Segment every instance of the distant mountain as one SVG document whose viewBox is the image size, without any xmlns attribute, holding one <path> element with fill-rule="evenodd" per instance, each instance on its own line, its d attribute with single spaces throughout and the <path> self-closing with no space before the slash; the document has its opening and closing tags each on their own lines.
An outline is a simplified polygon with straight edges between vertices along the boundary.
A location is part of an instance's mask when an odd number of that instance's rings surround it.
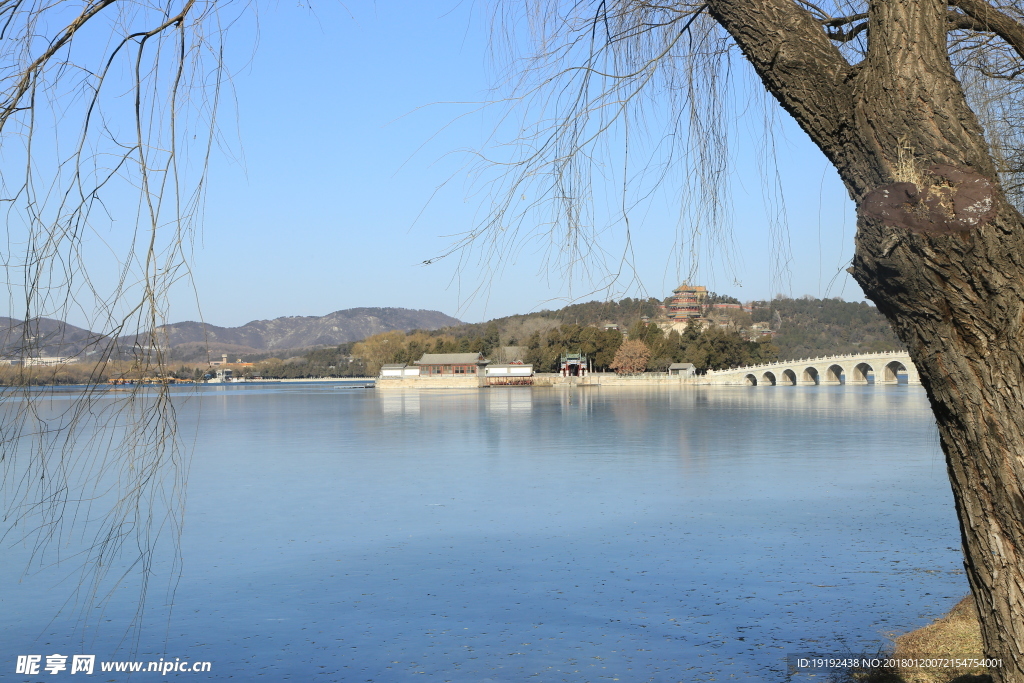
<svg viewBox="0 0 1024 683">
<path fill-rule="evenodd" d="M 270 351 L 336 345 L 351 341 L 357 341 L 378 333 L 394 330 L 410 331 L 415 329 L 430 330 L 462 324 L 459 320 L 438 311 L 397 308 L 353 308 L 334 312 L 324 316 L 293 316 L 253 321 L 239 327 L 223 327 L 190 321 L 167 325 L 161 328 L 168 345 L 173 348 L 181 345 L 206 344 L 214 351 L 224 346 L 224 351 Z"/>
<path fill-rule="evenodd" d="M 208 352 L 237 354 L 306 349 L 319 346 L 334 346 L 391 330 L 432 330 L 462 324 L 459 320 L 437 311 L 396 308 L 357 308 L 337 311 L 324 316 L 295 316 L 253 321 L 239 327 L 223 327 L 195 322 L 182 322 L 160 327 L 168 347 L 178 350 L 171 357 L 207 356 Z M 46 356 L 78 356 L 83 359 L 101 351 L 110 341 L 109 337 L 53 319 L 39 318 L 27 321 L 0 316 L 0 358 L 12 358 Z M 147 346 L 146 339 L 131 335 L 118 338 L 114 358 L 131 357 L 139 347 Z"/>
<path fill-rule="evenodd" d="M 0 316 L 0 357 L 5 358 L 37 357 L 42 356 L 75 356 L 94 349 L 105 337 L 87 330 L 57 320 L 46 318 L 38 318 L 27 321 Z"/>
</svg>

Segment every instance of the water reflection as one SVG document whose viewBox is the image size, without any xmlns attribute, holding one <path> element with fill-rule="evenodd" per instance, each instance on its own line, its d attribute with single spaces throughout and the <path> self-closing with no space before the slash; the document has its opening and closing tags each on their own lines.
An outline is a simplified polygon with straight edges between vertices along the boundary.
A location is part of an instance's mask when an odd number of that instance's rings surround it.
<svg viewBox="0 0 1024 683">
<path fill-rule="evenodd" d="M 381 408 L 381 412 L 385 415 L 418 415 L 420 411 L 420 391 L 400 391 L 383 391 L 377 392 L 378 400 Z"/>
<path fill-rule="evenodd" d="M 496 387 L 485 390 L 484 395 L 489 413 L 512 415 L 517 414 L 528 414 L 533 408 L 533 402 L 534 390 L 529 387 Z"/>
<path fill-rule="evenodd" d="M 830 648 L 874 651 L 885 632 L 912 628 L 943 612 L 967 590 L 956 549 L 959 537 L 933 423 L 920 387 L 576 388 L 374 392 L 270 391 L 205 400 L 189 490 L 185 572 L 168 625 L 144 644 L 153 652 L 215 662 L 213 680 L 297 679 L 404 681 L 415 677 L 463 682 L 541 680 L 588 681 L 783 680 L 786 653 Z M 61 597 L 52 574 L 18 584 L 5 574 L 5 604 L 18 606 L 0 630 L 11 653 L 75 651 L 67 622 L 47 623 Z M 131 604 L 114 604 L 108 611 L 114 621 L 131 619 Z M 115 650 L 116 637 L 94 640 L 98 655 Z M 196 402 L 181 407 L 180 420 L 196 420 Z"/>
</svg>

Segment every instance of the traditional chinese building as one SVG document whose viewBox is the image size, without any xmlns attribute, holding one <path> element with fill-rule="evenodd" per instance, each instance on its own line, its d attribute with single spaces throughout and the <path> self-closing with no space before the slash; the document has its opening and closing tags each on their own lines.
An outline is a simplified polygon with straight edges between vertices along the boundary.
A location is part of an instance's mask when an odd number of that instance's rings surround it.
<svg viewBox="0 0 1024 683">
<path fill-rule="evenodd" d="M 667 306 L 667 315 L 670 320 L 677 320 L 701 317 L 703 304 L 707 296 L 707 289 L 703 286 L 690 286 L 685 282 L 673 291 L 673 295 Z"/>
<path fill-rule="evenodd" d="M 560 359 L 559 366 L 559 373 L 564 377 L 582 377 L 586 376 L 589 366 L 587 356 L 581 353 L 563 353 Z"/>
<path fill-rule="evenodd" d="M 528 386 L 533 384 L 533 366 L 529 364 L 520 363 L 490 364 L 484 369 L 487 386 L 518 385 Z"/>
<path fill-rule="evenodd" d="M 381 366 L 380 377 L 384 378 L 389 377 L 418 377 L 420 374 L 420 367 L 411 367 L 405 363 L 398 363 L 396 364 L 386 364 Z"/>
<path fill-rule="evenodd" d="M 673 363 L 669 365 L 668 372 L 669 376 L 676 376 L 693 377 L 696 371 L 695 366 L 691 363 Z"/>
<path fill-rule="evenodd" d="M 481 369 L 490 362 L 485 360 L 482 353 L 452 353 L 450 354 L 424 354 L 421 359 L 413 363 L 420 368 L 420 376 L 440 376 L 444 375 L 457 376 L 475 376 L 481 374 Z"/>
</svg>

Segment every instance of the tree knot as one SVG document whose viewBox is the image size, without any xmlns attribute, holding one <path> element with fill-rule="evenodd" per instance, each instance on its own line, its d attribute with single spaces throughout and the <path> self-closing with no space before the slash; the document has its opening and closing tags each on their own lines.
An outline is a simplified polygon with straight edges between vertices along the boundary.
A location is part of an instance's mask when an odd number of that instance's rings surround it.
<svg viewBox="0 0 1024 683">
<path fill-rule="evenodd" d="M 921 174 L 921 183 L 897 182 L 877 187 L 865 196 L 858 209 L 860 215 L 904 228 L 916 233 L 933 234 L 950 234 L 964 232 L 979 228 L 993 218 L 997 210 L 996 191 L 991 181 L 976 172 L 947 165 L 934 165 Z"/>
</svg>

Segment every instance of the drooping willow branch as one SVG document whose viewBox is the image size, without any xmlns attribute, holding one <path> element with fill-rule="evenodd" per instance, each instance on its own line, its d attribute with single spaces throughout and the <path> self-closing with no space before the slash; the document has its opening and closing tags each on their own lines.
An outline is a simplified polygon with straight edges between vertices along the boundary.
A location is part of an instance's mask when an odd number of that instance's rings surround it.
<svg viewBox="0 0 1024 683">
<path fill-rule="evenodd" d="M 489 273 L 516 258 L 528 243 L 544 250 L 543 272 L 602 271 L 601 260 L 607 260 L 607 283 L 628 269 L 628 246 L 617 256 L 599 247 L 611 225 L 624 225 L 627 245 L 630 212 L 666 182 L 678 183 L 680 239 L 689 253 L 688 278 L 700 253 L 706 268 L 711 260 L 705 246 L 729 244 L 729 124 L 738 118 L 730 76 L 746 72 L 743 62 L 700 2 L 667 3 L 645 0 L 594 0 L 586 2 L 535 0 L 524 9 L 518 4 L 506 4 L 493 34 L 501 39 L 514 34 L 515 26 L 530 26 L 529 38 L 505 42 L 513 53 L 518 46 L 531 44 L 534 51 L 509 62 L 515 73 L 499 102 L 510 106 L 504 122 L 519 136 L 478 155 L 478 171 L 493 201 L 490 212 L 443 254 L 485 265 Z M 1024 146 L 1018 112 L 1024 110 L 1024 92 L 1013 80 L 1024 65 L 1021 2 L 999 3 L 980 0 L 956 0 L 950 3 L 949 56 L 985 127 L 1005 188 L 1024 207 Z M 857 64 L 868 53 L 868 3 L 864 0 L 792 0 L 837 48 L 843 68 Z M 784 227 L 771 230 L 779 263 L 787 262 Z M 608 184 L 621 187 L 620 211 L 597 210 L 613 190 Z M 773 226 L 786 211 L 776 191 L 772 201 Z M 767 106 L 764 119 L 770 125 L 774 105 Z M 766 179 L 778 175 L 766 169 Z"/>
<path fill-rule="evenodd" d="M 0 541 L 27 543 L 33 550 L 35 568 L 72 557 L 81 571 L 76 601 L 87 621 L 96 619 L 87 606 L 110 598 L 113 588 L 130 583 L 138 589 L 136 617 L 141 618 L 147 599 L 148 582 L 164 544 L 172 548 L 167 567 L 176 567 L 188 459 L 176 436 L 175 409 L 166 383 L 142 384 L 143 378 L 164 379 L 169 371 L 160 328 L 166 314 L 168 288 L 188 276 L 186 254 L 204 203 L 206 170 L 213 141 L 223 73 L 223 22 L 231 4 L 204 0 L 164 0 L 163 5 L 126 0 L 34 2 L 27 0 L 0 0 L 0 206 L 5 210 L 6 242 L 2 263 L 8 290 L 8 314 L 0 319 L 0 497 L 3 505 Z M 58 403 L 44 402 L 33 386 L 71 381 L 81 382 Z M 118 375 L 137 382 L 111 396 L 105 380 Z M 72 364 L 41 365 L 41 356 L 72 356 Z M 72 320 L 94 333 L 84 340 L 66 324 Z"/>
</svg>

